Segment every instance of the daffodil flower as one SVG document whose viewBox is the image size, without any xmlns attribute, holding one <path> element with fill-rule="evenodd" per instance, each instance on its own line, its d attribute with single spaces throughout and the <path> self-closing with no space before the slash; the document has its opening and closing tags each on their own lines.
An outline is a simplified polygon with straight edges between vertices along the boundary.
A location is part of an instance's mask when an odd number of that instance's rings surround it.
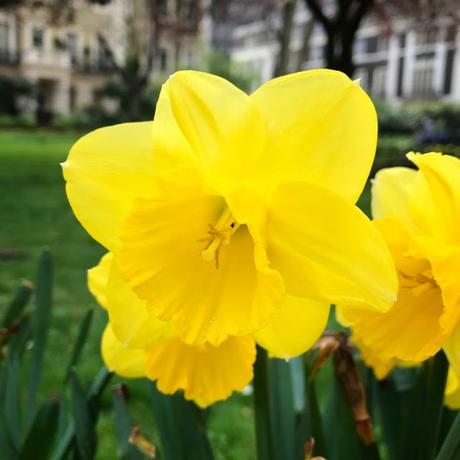
<svg viewBox="0 0 460 460">
<path fill-rule="evenodd" d="M 363 349 L 363 357 L 376 371 L 377 376 L 382 377 L 398 362 L 420 362 L 432 356 L 443 347 L 451 363 L 449 394 L 454 392 L 454 374 L 460 377 L 460 355 L 456 356 L 460 347 L 460 332 L 458 324 L 460 317 L 460 291 L 459 287 L 460 259 L 460 159 L 438 153 L 420 154 L 409 153 L 408 157 L 419 167 L 418 171 L 407 168 L 391 168 L 379 171 L 374 181 L 372 191 L 372 210 L 376 226 L 384 237 L 392 253 L 398 274 L 400 287 L 397 301 L 391 310 L 385 313 L 339 308 L 339 318 L 345 324 L 351 327 L 354 340 Z"/>
<path fill-rule="evenodd" d="M 117 274 L 134 300 L 144 304 L 144 320 L 167 322 L 171 336 L 178 340 L 175 352 L 187 355 L 180 347 L 186 346 L 193 350 L 219 349 L 230 342 L 254 339 L 274 356 L 287 358 L 305 352 L 317 339 L 326 325 L 330 303 L 386 311 L 395 300 L 397 281 L 391 256 L 379 232 L 354 205 L 364 186 L 374 156 L 377 127 L 374 106 L 359 85 L 337 71 L 315 70 L 282 77 L 268 82 L 249 96 L 221 78 L 200 72 L 185 71 L 174 74 L 162 88 L 153 122 L 124 124 L 94 131 L 76 143 L 63 166 L 68 198 L 77 217 L 92 236 L 110 251 Z M 106 298 L 114 336 L 126 344 L 112 318 L 116 309 L 119 323 L 129 330 L 136 314 L 130 303 L 117 304 L 109 279 Z M 147 326 L 145 336 L 156 337 Z"/>
</svg>

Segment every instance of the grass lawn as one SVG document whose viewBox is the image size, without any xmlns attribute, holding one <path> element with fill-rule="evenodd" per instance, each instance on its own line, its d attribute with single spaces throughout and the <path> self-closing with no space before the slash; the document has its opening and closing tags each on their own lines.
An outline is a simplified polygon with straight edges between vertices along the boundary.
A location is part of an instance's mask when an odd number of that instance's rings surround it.
<svg viewBox="0 0 460 460">
<path fill-rule="evenodd" d="M 0 260 L 0 305 L 3 309 L 20 279 L 33 279 L 37 257 L 41 249 L 46 246 L 50 248 L 55 262 L 54 308 L 48 346 L 45 371 L 41 387 L 43 396 L 60 392 L 63 374 L 78 330 L 79 321 L 89 308 L 95 308 L 95 316 L 89 339 L 78 367 L 79 374 L 85 380 L 91 378 L 102 364 L 99 351 L 99 341 L 106 319 L 105 314 L 96 304 L 86 288 L 86 270 L 96 264 L 104 250 L 88 236 L 75 219 L 67 202 L 59 163 L 65 160 L 70 146 L 80 136 L 75 133 L 4 131 L 0 133 L 0 250 L 9 249 L 16 251 L 18 258 L 10 260 Z M 216 404 L 210 412 L 209 424 L 211 441 L 216 451 L 216 459 L 239 460 L 248 460 L 255 457 L 255 444 L 253 423 L 252 398 L 236 395 L 224 403 Z M 154 432 L 154 423 L 146 401 L 147 390 L 145 381 L 129 382 L 132 393 L 132 417 L 146 433 Z M 99 425 L 100 441 L 97 458 L 103 460 L 116 458 L 115 435 L 110 406 L 110 395 L 107 391 L 106 401 Z M 363 209 L 367 211 L 369 206 L 369 194 L 367 188 L 360 202 Z"/>
</svg>

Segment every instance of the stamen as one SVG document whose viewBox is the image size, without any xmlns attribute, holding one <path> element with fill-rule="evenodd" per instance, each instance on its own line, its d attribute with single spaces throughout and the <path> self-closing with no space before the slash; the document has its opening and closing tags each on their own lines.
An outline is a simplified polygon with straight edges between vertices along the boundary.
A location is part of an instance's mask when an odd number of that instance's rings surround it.
<svg viewBox="0 0 460 460">
<path fill-rule="evenodd" d="M 209 223 L 208 237 L 200 239 L 197 241 L 209 243 L 201 253 L 202 258 L 207 262 L 214 260 L 216 269 L 219 269 L 219 256 L 222 245 L 228 245 L 233 234 L 236 232 L 240 225 L 236 222 L 229 209 L 227 207 L 220 217 L 216 225 L 211 224 Z"/>
</svg>

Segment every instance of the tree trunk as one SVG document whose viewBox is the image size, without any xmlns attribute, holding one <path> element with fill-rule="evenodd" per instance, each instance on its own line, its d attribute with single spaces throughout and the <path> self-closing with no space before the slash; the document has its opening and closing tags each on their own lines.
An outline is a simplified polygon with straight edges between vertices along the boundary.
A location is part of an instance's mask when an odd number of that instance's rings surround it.
<svg viewBox="0 0 460 460">
<path fill-rule="evenodd" d="M 282 23 L 282 28 L 279 32 L 279 37 L 280 49 L 277 63 L 274 70 L 274 77 L 280 76 L 288 73 L 289 69 L 290 46 L 293 27 L 295 9 L 297 0 L 287 0 L 283 6 Z"/>
<path fill-rule="evenodd" d="M 303 31 L 302 43 L 302 47 L 299 53 L 297 61 L 296 70 L 298 71 L 303 70 L 303 64 L 308 60 L 309 56 L 309 48 L 310 40 L 314 26 L 314 21 L 311 19 L 305 23 Z"/>
</svg>

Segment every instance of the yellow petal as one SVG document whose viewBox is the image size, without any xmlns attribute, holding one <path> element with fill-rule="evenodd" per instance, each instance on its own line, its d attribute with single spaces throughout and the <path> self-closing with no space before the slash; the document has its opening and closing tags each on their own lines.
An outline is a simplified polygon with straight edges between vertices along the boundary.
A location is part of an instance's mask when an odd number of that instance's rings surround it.
<svg viewBox="0 0 460 460">
<path fill-rule="evenodd" d="M 265 187 L 272 188 L 287 180 L 306 180 L 332 190 L 353 202 L 357 200 L 366 182 L 375 154 L 377 134 L 377 118 L 372 102 L 359 85 L 340 72 L 329 70 L 313 70 L 287 75 L 270 81 L 259 88 L 251 97 L 264 117 L 267 127 L 268 137 L 268 145 L 259 167 L 261 179 L 265 180 Z"/>
<path fill-rule="evenodd" d="M 245 337 L 230 337 L 217 347 L 208 344 L 198 347 L 187 345 L 177 339 L 171 339 L 147 351 L 146 366 L 147 376 L 153 380 L 157 380 L 157 385 L 160 391 L 170 395 L 178 390 L 184 390 L 186 399 L 194 400 L 199 406 L 204 407 L 230 396 L 233 391 L 240 391 L 251 381 L 253 373 L 252 366 L 255 359 L 255 345 L 252 339 Z"/>
<path fill-rule="evenodd" d="M 248 96 L 229 82 L 217 76 L 198 71 L 180 71 L 171 76 L 162 88 L 154 119 L 154 137 L 155 165 L 160 170 L 170 169 L 182 165 L 188 166 L 195 165 L 202 169 L 212 184 L 243 179 L 252 170 L 254 163 L 260 155 L 265 142 L 265 128 L 261 117 Z"/>
<path fill-rule="evenodd" d="M 109 249 L 114 249 L 120 225 L 130 208 L 134 197 L 143 195 L 150 190 L 153 174 L 152 147 L 152 122 L 123 124 L 96 130 L 80 139 L 72 148 L 66 162 L 62 165 L 65 179 L 68 199 L 77 218 L 93 238 Z"/>
<path fill-rule="evenodd" d="M 167 337 L 171 334 L 171 329 L 170 324 L 159 320 L 152 315 L 147 309 L 146 303 L 138 298 L 137 296 L 127 283 L 123 280 L 115 263 L 113 263 L 111 269 L 108 285 L 108 290 L 107 297 L 108 303 L 107 308 L 109 315 L 111 327 L 118 340 L 125 346 L 132 348 L 145 348 Z"/>
<path fill-rule="evenodd" d="M 459 288 L 460 268 L 460 246 L 454 246 L 441 243 L 436 238 L 425 238 L 416 238 L 416 251 L 420 251 L 430 262 L 434 279 L 439 286 L 441 290 L 444 306 L 444 311 L 440 321 L 442 329 L 445 334 L 450 334 L 453 329 L 460 320 L 460 292 Z"/>
<path fill-rule="evenodd" d="M 417 181 L 410 205 L 413 218 L 419 227 L 425 234 L 450 243 L 460 245 L 460 227 L 458 223 L 460 219 L 460 160 L 454 157 L 437 153 L 421 154 L 409 153 L 408 158 L 418 166 L 425 179 Z"/>
<path fill-rule="evenodd" d="M 330 306 L 306 299 L 286 295 L 286 296 L 278 311 L 274 314 L 270 321 L 269 325 L 254 334 L 257 343 L 268 350 L 272 357 L 286 359 L 294 357 L 303 353 L 310 349 L 316 342 L 323 332 L 327 324 L 329 314 Z"/>
<path fill-rule="evenodd" d="M 450 366 L 455 374 L 460 377 L 460 325 L 457 325 L 452 332 L 446 339 L 443 345 L 443 348 L 449 361 Z"/>
<path fill-rule="evenodd" d="M 314 299 L 321 302 L 339 304 L 385 311 L 389 309 L 396 297 L 397 279 L 391 255 L 381 235 L 361 211 L 333 192 L 311 184 L 301 183 L 288 183 L 281 185 L 275 194 L 269 210 L 267 228 L 268 256 L 273 266 L 282 276 L 286 285 L 286 292 L 292 295 Z"/>
<path fill-rule="evenodd" d="M 367 366 L 372 368 L 377 379 L 381 380 L 387 377 L 391 370 L 396 366 L 397 362 L 395 359 L 384 360 L 381 355 L 379 351 L 365 346 L 356 336 L 352 336 L 352 340 L 359 349 L 363 360 Z"/>
<path fill-rule="evenodd" d="M 159 318 L 173 323 L 175 332 L 187 343 L 198 345 L 208 342 L 217 345 L 230 335 L 248 335 L 264 326 L 277 306 L 283 294 L 283 286 L 279 274 L 265 266 L 261 266 L 262 255 L 254 255 L 255 247 L 246 225 L 240 226 L 236 232 L 220 249 L 216 258 L 220 264 L 216 267 L 215 259 L 208 260 L 201 254 L 210 243 L 205 240 L 210 230 L 209 225 L 215 225 L 225 208 L 224 199 L 205 195 L 201 184 L 191 182 L 178 184 L 164 183 L 163 193 L 150 200 L 139 200 L 126 222 L 122 237 L 123 242 L 116 256 L 119 269 L 140 298 L 146 301 L 150 310 Z"/>
<path fill-rule="evenodd" d="M 447 382 L 445 392 L 445 399 L 444 401 L 445 405 L 454 410 L 460 409 L 460 380 L 451 367 L 450 366 L 448 373 Z"/>
<path fill-rule="evenodd" d="M 111 252 L 107 252 L 99 261 L 98 265 L 88 270 L 87 277 L 89 290 L 103 308 L 107 308 L 107 286 L 110 272 L 113 260 L 113 256 Z"/>
<path fill-rule="evenodd" d="M 377 356 L 383 361 L 397 360 L 419 362 L 435 354 L 440 348 L 445 337 L 440 324 L 444 309 L 440 289 L 430 277 L 430 265 L 426 259 L 421 259 L 410 256 L 409 249 L 412 243 L 411 235 L 398 219 L 388 218 L 374 221 L 375 225 L 384 237 L 396 264 L 400 281 L 400 287 L 397 300 L 393 307 L 387 312 L 383 313 L 338 307 L 339 319 L 342 323 L 352 329 L 354 340 Z"/>
<path fill-rule="evenodd" d="M 109 323 L 106 327 L 102 337 L 101 350 L 103 359 L 105 364 L 109 370 L 121 376 L 131 378 L 141 377 L 145 376 L 145 351 L 123 347 L 121 343 L 114 334 Z"/>
<path fill-rule="evenodd" d="M 354 339 L 370 350 L 383 361 L 389 361 L 393 359 L 415 362 L 420 362 L 434 355 L 440 348 L 445 338 L 440 327 L 439 320 L 443 311 L 442 298 L 438 287 L 427 288 L 424 292 L 419 293 L 413 289 L 403 288 L 399 292 L 397 301 L 391 310 L 386 313 L 382 313 L 339 307 L 341 321 L 352 329 Z"/>
<path fill-rule="evenodd" d="M 381 218 L 390 216 L 399 218 L 403 222 L 410 228 L 413 225 L 408 207 L 409 196 L 412 188 L 414 179 L 417 174 L 415 170 L 403 167 L 395 167 L 380 170 L 376 175 L 372 185 L 372 199 L 371 204 L 373 218 Z"/>
</svg>

